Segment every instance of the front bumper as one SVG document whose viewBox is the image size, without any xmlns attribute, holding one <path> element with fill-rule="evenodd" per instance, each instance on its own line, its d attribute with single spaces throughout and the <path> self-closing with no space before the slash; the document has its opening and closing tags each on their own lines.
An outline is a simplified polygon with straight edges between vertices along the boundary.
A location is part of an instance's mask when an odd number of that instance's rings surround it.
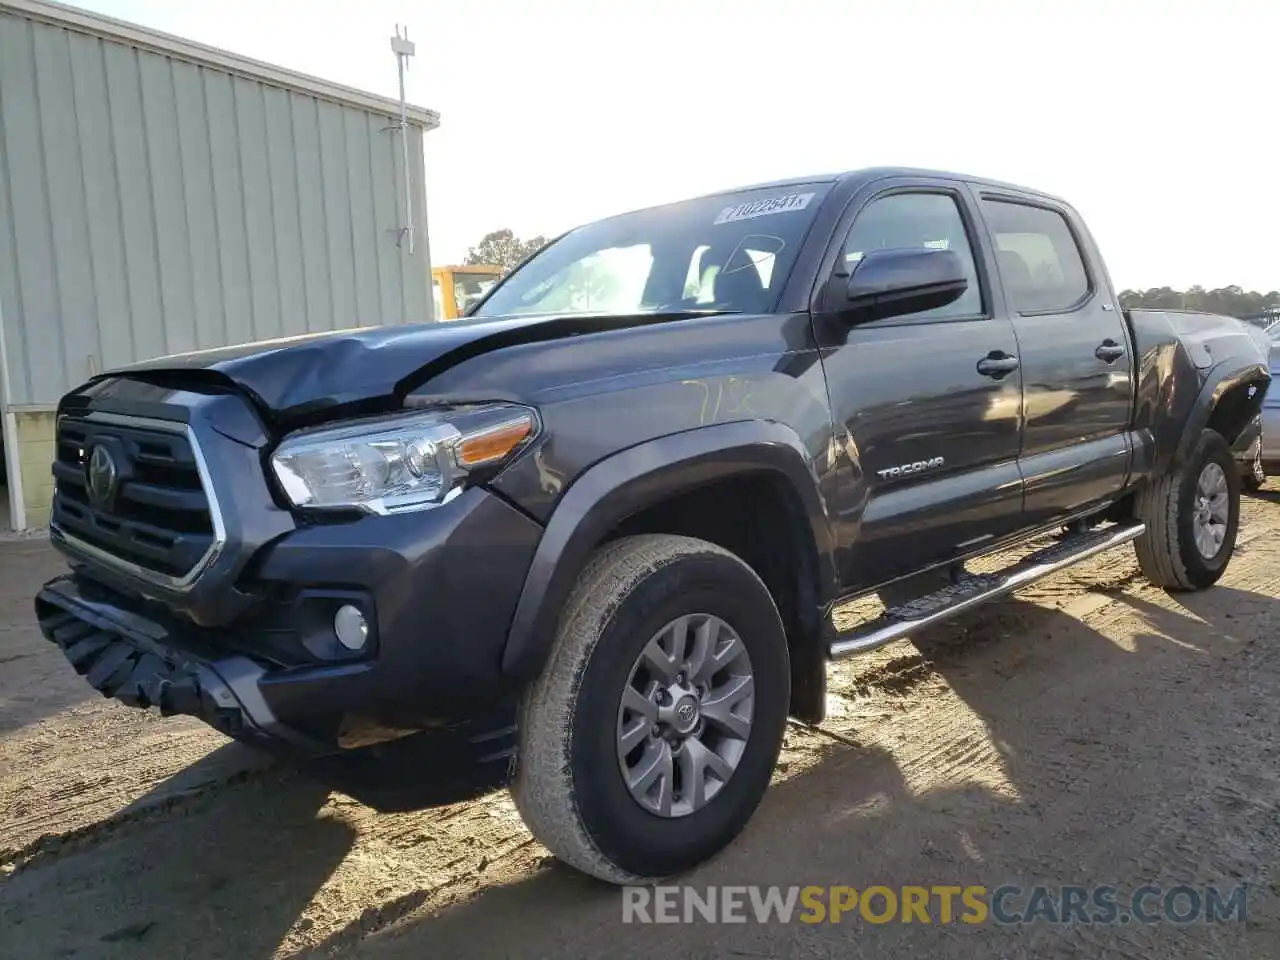
<svg viewBox="0 0 1280 960">
<path fill-rule="evenodd" d="M 315 720 L 330 713 L 324 700 L 312 700 L 301 716 L 278 713 L 280 704 L 297 706 L 307 701 L 279 697 L 280 691 L 296 683 L 313 690 L 377 671 L 375 664 L 350 665 L 339 670 L 294 670 L 281 677 L 247 656 L 229 655 L 215 641 L 150 610 L 141 611 L 100 585 L 69 575 L 50 581 L 38 594 L 35 605 L 40 628 L 94 689 L 131 707 L 158 708 L 163 715 L 188 715 L 202 720 L 222 733 L 291 762 L 328 783 L 382 810 L 409 809 L 464 800 L 504 783 L 514 757 L 516 731 L 512 704 L 499 698 L 465 719 L 436 721 L 426 730 L 404 731 L 367 722 L 346 732 L 376 740 L 371 744 L 356 741 L 348 752 L 332 737 L 317 733 Z M 341 725 L 321 724 L 321 729 L 341 729 Z"/>
<path fill-rule="evenodd" d="M 173 624 L 147 615 L 103 587 L 70 574 L 46 583 L 34 602 L 41 633 L 60 648 L 75 669 L 99 692 L 132 707 L 159 709 L 163 715 L 183 714 L 198 717 L 228 736 L 251 741 L 289 743 L 305 756 L 319 756 L 331 752 L 322 742 L 281 724 L 263 700 L 259 686 L 266 673 L 262 665 L 242 656 L 229 656 L 191 631 L 175 630 Z"/>
<path fill-rule="evenodd" d="M 140 625 L 131 635 L 166 642 L 208 661 L 234 660 L 237 671 L 252 675 L 265 703 L 316 740 L 338 743 L 338 726 L 369 720 L 407 728 L 472 713 L 476 705 L 507 693 L 501 663 L 510 623 L 543 528 L 504 501 L 475 487 L 440 508 L 419 513 L 299 527 L 257 550 L 227 590 L 239 598 L 253 598 L 238 617 L 226 623 L 198 624 L 185 608 L 123 587 L 96 566 L 73 560 L 74 578 L 55 581 L 38 610 L 52 602 L 92 623 L 86 612 L 120 626 Z M 334 613 L 347 604 L 360 608 L 369 626 L 367 646 L 354 652 L 339 645 L 333 631 Z"/>
<path fill-rule="evenodd" d="M 425 731 L 440 748 L 416 766 L 423 770 L 491 760 L 510 722 L 518 688 L 501 667 L 511 621 L 544 528 L 526 514 L 482 487 L 471 487 L 436 509 L 390 516 L 298 517 L 278 504 L 265 476 L 263 459 L 270 444 L 265 428 L 244 400 L 224 391 L 196 392 L 123 379 L 97 381 L 65 399 L 60 408 L 57 481 L 51 540 L 68 558 L 73 572 L 46 585 L 35 603 L 41 628 L 98 691 L 132 706 L 199 717 L 226 734 L 301 760 L 346 759 L 377 780 L 383 771 L 367 770 L 369 753 L 399 751 Z M 175 430 L 188 438 L 211 520 L 214 546 L 188 576 L 162 574 L 122 560 L 130 551 L 153 555 L 157 530 L 181 545 L 185 527 L 178 521 L 158 527 L 133 508 L 155 502 L 165 510 L 191 510 L 193 492 L 154 465 L 185 464 L 186 448 L 168 443 Z M 125 467 L 113 498 L 84 500 L 80 464 L 98 447 L 108 447 Z M 337 641 L 333 617 L 344 606 L 357 606 L 367 624 L 367 643 L 354 652 Z"/>
</svg>

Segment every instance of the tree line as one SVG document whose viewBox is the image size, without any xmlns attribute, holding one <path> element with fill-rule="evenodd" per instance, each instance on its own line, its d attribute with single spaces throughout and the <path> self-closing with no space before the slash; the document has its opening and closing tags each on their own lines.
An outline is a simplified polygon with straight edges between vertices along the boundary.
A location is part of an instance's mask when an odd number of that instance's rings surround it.
<svg viewBox="0 0 1280 960">
<path fill-rule="evenodd" d="M 1185 290 L 1162 287 L 1141 290 L 1125 289 L 1119 295 L 1122 307 L 1173 310 L 1187 310 L 1239 317 L 1256 317 L 1267 312 L 1280 310 L 1280 291 L 1274 290 L 1266 293 L 1245 290 L 1238 286 L 1230 286 L 1208 290 L 1196 284 Z"/>
<path fill-rule="evenodd" d="M 504 275 L 526 258 L 536 252 L 548 243 L 548 239 L 540 234 L 527 240 L 522 240 L 515 236 L 512 230 L 504 228 L 486 233 L 475 246 L 470 247 L 464 259 L 464 265 L 487 265 L 501 267 Z"/>
</svg>

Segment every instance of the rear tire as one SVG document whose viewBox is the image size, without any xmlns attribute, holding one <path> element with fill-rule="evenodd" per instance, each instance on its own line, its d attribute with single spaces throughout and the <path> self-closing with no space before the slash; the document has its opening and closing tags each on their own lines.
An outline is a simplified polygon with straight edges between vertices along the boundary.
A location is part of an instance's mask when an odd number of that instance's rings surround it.
<svg viewBox="0 0 1280 960">
<path fill-rule="evenodd" d="M 621 539 L 602 548 L 588 565 L 565 608 L 549 663 L 522 700 L 519 715 L 519 750 L 511 794 L 530 831 L 559 859 L 594 877 L 618 884 L 651 882 L 688 870 L 733 841 L 753 814 L 768 785 L 781 746 L 789 699 L 788 652 L 782 622 L 767 588 L 747 564 L 714 544 L 679 536 L 649 535 Z M 643 786 L 649 757 L 664 772 Z M 673 657 L 655 667 L 657 652 Z M 699 662 L 697 650 L 715 652 Z"/>
<path fill-rule="evenodd" d="M 1214 584 L 1226 570 L 1235 546 L 1239 520 L 1241 477 L 1225 438 L 1211 430 L 1204 430 L 1187 460 L 1175 471 L 1149 482 L 1137 496 L 1136 515 L 1146 524 L 1146 532 L 1134 544 L 1142 572 L 1152 584 L 1171 590 L 1202 590 Z"/>
</svg>

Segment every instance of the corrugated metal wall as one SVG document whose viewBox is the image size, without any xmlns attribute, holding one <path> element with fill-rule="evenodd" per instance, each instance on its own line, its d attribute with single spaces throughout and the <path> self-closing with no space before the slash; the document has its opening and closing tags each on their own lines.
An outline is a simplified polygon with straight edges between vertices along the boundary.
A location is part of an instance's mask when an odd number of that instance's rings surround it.
<svg viewBox="0 0 1280 960">
<path fill-rule="evenodd" d="M 398 136 L 384 131 L 392 118 L 58 27 L 0 13 L 0 319 L 3 323 L 12 405 L 47 405 L 94 372 L 164 354 L 300 333 L 431 318 L 421 127 L 409 127 L 417 241 L 412 256 L 395 242 L 405 215 Z"/>
</svg>

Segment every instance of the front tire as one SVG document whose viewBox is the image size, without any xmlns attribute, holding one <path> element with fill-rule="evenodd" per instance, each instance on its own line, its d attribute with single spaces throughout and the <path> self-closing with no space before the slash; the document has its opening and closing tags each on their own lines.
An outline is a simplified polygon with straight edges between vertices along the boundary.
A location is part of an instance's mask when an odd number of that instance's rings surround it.
<svg viewBox="0 0 1280 960">
<path fill-rule="evenodd" d="M 1230 449 L 1224 438 L 1213 430 L 1204 430 L 1187 460 L 1175 471 L 1149 482 L 1137 496 L 1137 516 L 1146 523 L 1146 532 L 1134 543 L 1141 570 L 1150 582 L 1170 590 L 1202 590 L 1216 583 L 1228 566 L 1235 544 L 1239 520 L 1241 479 Z"/>
<path fill-rule="evenodd" d="M 592 876 L 617 884 L 653 882 L 691 868 L 715 854 L 739 834 L 764 796 L 780 749 L 788 709 L 789 675 L 787 647 L 782 622 L 767 588 L 745 562 L 713 544 L 680 536 L 648 535 L 622 539 L 603 547 L 588 565 L 565 609 L 550 660 L 522 701 L 519 717 L 520 743 L 512 793 L 520 813 L 536 838 L 561 860 Z"/>
</svg>

